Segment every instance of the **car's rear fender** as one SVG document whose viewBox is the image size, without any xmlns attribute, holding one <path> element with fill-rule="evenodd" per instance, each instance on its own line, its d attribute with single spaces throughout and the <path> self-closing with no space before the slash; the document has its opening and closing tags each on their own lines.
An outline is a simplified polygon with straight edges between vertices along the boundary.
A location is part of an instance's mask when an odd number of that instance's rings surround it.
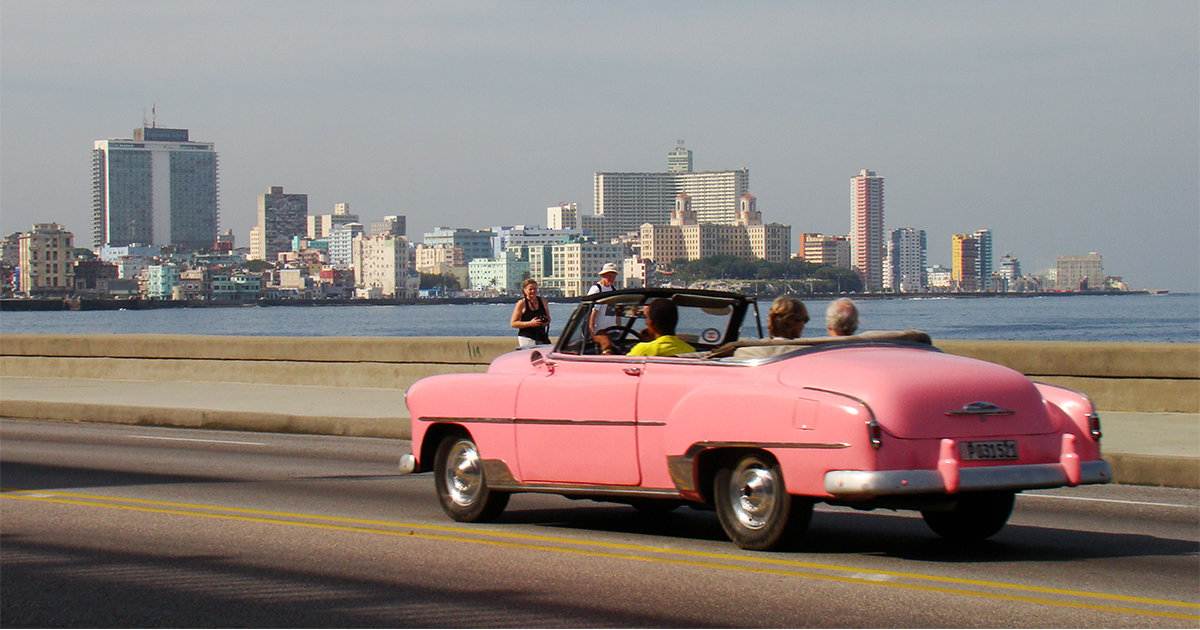
<svg viewBox="0 0 1200 630">
<path fill-rule="evenodd" d="M 1058 430 L 1062 433 L 1070 433 L 1075 435 L 1075 448 L 1080 458 L 1084 460 L 1101 459 L 1101 441 L 1102 433 L 1099 415 L 1089 397 L 1082 393 L 1063 387 L 1037 382 L 1035 384 L 1043 398 L 1047 413 L 1057 424 Z"/>
<path fill-rule="evenodd" d="M 870 410 L 858 401 L 832 393 L 811 391 L 803 392 L 754 383 L 694 390 L 682 398 L 670 414 L 663 433 L 663 446 L 671 471 L 671 477 L 682 492 L 695 498 L 697 492 L 708 498 L 707 490 L 713 474 L 722 462 L 743 452 L 754 450 L 769 453 L 780 465 L 790 494 L 824 497 L 823 476 L 826 471 L 850 467 L 868 470 L 875 469 L 875 451 L 870 438 Z"/>
</svg>

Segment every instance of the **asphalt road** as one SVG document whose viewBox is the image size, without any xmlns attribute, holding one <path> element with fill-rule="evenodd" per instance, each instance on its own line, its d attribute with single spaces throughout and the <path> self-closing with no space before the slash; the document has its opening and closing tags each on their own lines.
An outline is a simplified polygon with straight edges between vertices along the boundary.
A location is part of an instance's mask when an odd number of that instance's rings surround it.
<svg viewBox="0 0 1200 630">
<path fill-rule="evenodd" d="M 499 522 L 483 525 L 457 525 L 440 513 L 430 475 L 397 476 L 395 465 L 402 441 L 2 420 L 0 432 L 0 626 L 247 626 L 594 627 L 831 626 L 1198 627 L 1200 617 L 1200 491 L 1120 486 L 1052 490 L 1022 495 L 1008 527 L 987 543 L 965 547 L 948 544 L 928 531 L 916 513 L 819 508 L 801 549 L 786 553 L 746 553 L 726 541 L 713 513 L 686 509 L 651 518 L 624 506 L 537 495 L 517 495 Z"/>
</svg>

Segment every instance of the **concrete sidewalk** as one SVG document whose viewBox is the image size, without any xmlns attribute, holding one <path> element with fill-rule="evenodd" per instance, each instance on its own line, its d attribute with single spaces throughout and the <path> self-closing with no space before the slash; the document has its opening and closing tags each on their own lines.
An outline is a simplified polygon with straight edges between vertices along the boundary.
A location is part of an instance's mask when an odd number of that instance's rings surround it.
<svg viewBox="0 0 1200 630">
<path fill-rule="evenodd" d="M 159 382 L 125 380 L 33 378 L 0 376 L 0 417 L 221 429 L 398 438 L 409 438 L 409 417 L 402 390 L 388 389 L 181 381 Z M 1200 414 L 1101 411 L 1105 458 L 1113 464 L 1115 481 L 1120 483 L 1200 488 Z"/>
</svg>

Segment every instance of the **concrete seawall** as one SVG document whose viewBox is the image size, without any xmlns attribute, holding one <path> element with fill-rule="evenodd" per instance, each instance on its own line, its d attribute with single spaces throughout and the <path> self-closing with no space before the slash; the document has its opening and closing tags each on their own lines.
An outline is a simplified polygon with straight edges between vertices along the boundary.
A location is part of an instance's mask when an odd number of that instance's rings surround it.
<svg viewBox="0 0 1200 630">
<path fill-rule="evenodd" d="M 61 378 L 101 378 L 147 381 L 192 381 L 403 389 L 424 376 L 452 372 L 483 371 L 491 360 L 515 346 L 511 337 L 260 337 L 169 335 L 6 335 L 0 338 L 0 376 L 27 376 Z M 973 341 L 948 340 L 936 343 L 944 351 L 1006 365 L 1035 379 L 1087 392 L 1101 410 L 1200 413 L 1200 344 Z"/>
<path fill-rule="evenodd" d="M 492 359 L 514 348 L 512 337 L 365 338 L 361 337 L 262 337 L 171 335 L 3 335 L 0 340 L 0 416 L 384 437 L 407 437 L 409 426 L 402 392 L 415 381 L 434 374 L 484 371 Z M 1200 440 L 1194 439 L 1200 429 L 1200 344 L 961 341 L 949 340 L 936 343 L 941 350 L 1006 365 L 1035 379 L 1086 392 L 1108 418 L 1127 412 L 1125 422 L 1156 422 L 1152 432 L 1173 433 L 1154 438 L 1168 445 L 1151 449 L 1156 459 L 1127 459 L 1125 481 L 1155 483 L 1154 462 L 1182 457 L 1185 485 L 1200 486 Z"/>
</svg>

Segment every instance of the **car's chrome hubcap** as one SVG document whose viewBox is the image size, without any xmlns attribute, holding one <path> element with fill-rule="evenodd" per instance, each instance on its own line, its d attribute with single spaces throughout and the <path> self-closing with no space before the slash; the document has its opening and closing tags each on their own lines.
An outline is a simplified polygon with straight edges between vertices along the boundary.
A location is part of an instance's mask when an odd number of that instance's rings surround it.
<svg viewBox="0 0 1200 630">
<path fill-rule="evenodd" d="M 772 471 L 756 463 L 738 469 L 731 478 L 731 497 L 733 512 L 741 525 L 750 529 L 759 529 L 765 526 L 774 510 L 777 499 L 778 483 Z"/>
<path fill-rule="evenodd" d="M 464 507 L 472 505 L 477 499 L 482 487 L 482 471 L 477 450 L 474 444 L 465 439 L 454 444 L 449 453 L 445 475 L 446 484 L 451 500 L 456 504 Z"/>
</svg>

